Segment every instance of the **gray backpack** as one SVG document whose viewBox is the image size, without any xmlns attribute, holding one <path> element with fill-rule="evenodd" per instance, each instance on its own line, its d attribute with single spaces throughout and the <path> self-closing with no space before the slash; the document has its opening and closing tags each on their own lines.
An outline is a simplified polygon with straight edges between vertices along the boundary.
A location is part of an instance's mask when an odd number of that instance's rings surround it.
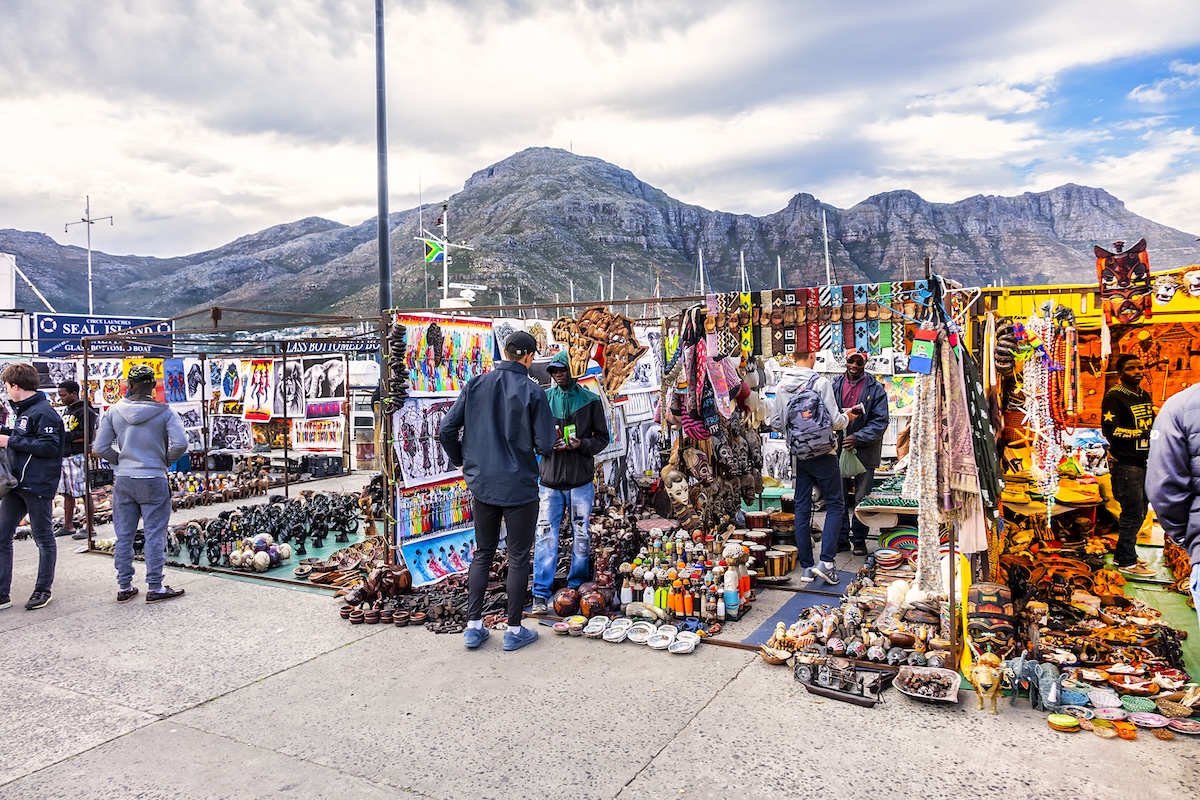
<svg viewBox="0 0 1200 800">
<path fill-rule="evenodd" d="M 792 455 L 801 460 L 808 460 L 831 454 L 836 450 L 836 436 L 831 415 L 821 396 L 814 387 L 820 376 L 814 374 L 805 385 L 801 386 L 788 401 L 785 417 L 785 437 L 788 448 Z"/>
</svg>

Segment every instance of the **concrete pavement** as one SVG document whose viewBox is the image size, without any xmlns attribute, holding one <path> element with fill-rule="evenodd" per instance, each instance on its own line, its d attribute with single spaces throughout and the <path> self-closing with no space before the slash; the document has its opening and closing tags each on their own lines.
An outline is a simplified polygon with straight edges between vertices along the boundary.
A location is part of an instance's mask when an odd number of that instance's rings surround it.
<svg viewBox="0 0 1200 800">
<path fill-rule="evenodd" d="M 919 797 L 923 800 L 1004 797 L 1170 798 L 1191 795 L 1200 780 L 1200 741 L 1182 736 L 1164 743 L 1143 732 L 1135 743 L 1056 733 L 1023 701 L 1015 711 L 1004 700 L 999 717 L 975 711 L 973 693 L 957 707 L 919 705 L 891 690 L 874 710 L 808 696 L 782 667 L 770 667 L 747 652 L 707 645 L 683 658 L 626 643 L 555 637 L 543 626 L 541 641 L 515 653 L 503 653 L 496 635 L 478 652 L 464 651 L 460 636 L 434 635 L 421 628 L 346 624 L 328 596 L 171 569 L 166 582 L 188 593 L 178 600 L 147 606 L 142 598 L 117 606 L 111 558 L 74 552 L 61 538 L 53 603 L 37 612 L 23 611 L 37 569 L 33 541 L 17 542 L 12 609 L 0 611 L 0 798 L 371 798 L 403 795 L 437 798 Z M 729 639 L 749 633 L 789 596 L 768 590 L 748 621 L 731 626 Z"/>
</svg>

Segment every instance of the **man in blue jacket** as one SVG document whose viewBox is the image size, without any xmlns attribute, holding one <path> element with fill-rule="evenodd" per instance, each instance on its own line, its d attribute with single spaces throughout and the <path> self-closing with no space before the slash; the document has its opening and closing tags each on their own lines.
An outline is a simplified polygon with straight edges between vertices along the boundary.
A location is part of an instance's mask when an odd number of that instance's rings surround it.
<svg viewBox="0 0 1200 800">
<path fill-rule="evenodd" d="M 581 387 L 570 373 L 568 353 L 563 349 L 545 367 L 553 383 L 546 393 L 555 422 L 558 438 L 553 452 L 543 456 L 541 463 L 541 484 L 534 562 L 533 613 L 547 613 L 558 562 L 559 531 L 565 511 L 569 510 L 573 535 L 571 563 L 567 579 L 567 587 L 576 589 L 590 578 L 590 544 L 589 521 L 595 495 L 595 457 L 609 445 L 610 437 L 601 397 Z"/>
<path fill-rule="evenodd" d="M 129 368 L 125 397 L 112 406 L 102 418 L 94 447 L 95 451 L 114 466 L 113 521 L 116 537 L 114 556 L 118 585 L 117 602 L 126 603 L 139 593 L 132 583 L 135 573 L 133 540 L 140 520 L 143 524 L 145 538 L 144 553 L 147 586 L 146 603 L 175 599 L 185 592 L 163 585 L 167 529 L 171 512 L 171 492 L 167 477 L 167 469 L 187 451 L 187 437 L 178 414 L 154 397 L 156 380 L 153 368 L 142 363 Z"/>
<path fill-rule="evenodd" d="M 42 608 L 50 602 L 56 564 L 56 547 L 52 519 L 53 499 L 58 487 L 64 446 L 62 420 L 41 391 L 38 373 L 31 364 L 9 364 L 0 377 L 14 405 L 15 417 L 12 426 L 0 432 L 0 448 L 7 447 L 9 462 L 18 484 L 0 499 L 0 609 L 12 607 L 10 598 L 13 554 L 12 542 L 17 523 L 28 514 L 33 539 L 39 550 L 38 572 L 34 590 L 25 607 L 28 611 Z"/>
<path fill-rule="evenodd" d="M 504 349 L 506 360 L 496 364 L 494 370 L 471 380 L 440 424 L 439 441 L 454 465 L 461 468 L 473 498 L 476 552 L 468 572 L 468 623 L 463 642 L 468 649 L 478 648 L 489 636 L 482 623 L 484 596 L 499 538 L 501 519 L 506 524 L 508 556 L 508 627 L 502 647 L 509 652 L 537 640 L 537 631 L 520 625 L 531 566 L 531 554 L 538 511 L 538 455 L 553 452 L 557 436 L 546 393 L 528 376 L 537 346 L 534 336 L 519 330 L 508 338 Z"/>
<path fill-rule="evenodd" d="M 854 509 L 872 490 L 875 470 L 880 466 L 883 437 L 889 423 L 888 401 L 884 388 L 873 376 L 865 372 L 866 356 L 858 350 L 847 353 L 845 374 L 834 379 L 833 386 L 835 395 L 843 411 L 860 405 L 863 412 L 848 423 L 841 441 L 842 449 L 852 449 L 865 468 L 864 472 L 853 478 L 846 479 L 847 506 L 840 535 L 840 546 L 848 545 L 854 555 L 867 555 L 865 540 L 869 529 L 854 515 Z"/>
<path fill-rule="evenodd" d="M 1200 614 L 1200 383 L 1172 396 L 1163 405 L 1151 431 L 1145 484 L 1147 496 L 1167 536 L 1188 551 L 1192 567 L 1189 585 L 1197 610 Z"/>
</svg>

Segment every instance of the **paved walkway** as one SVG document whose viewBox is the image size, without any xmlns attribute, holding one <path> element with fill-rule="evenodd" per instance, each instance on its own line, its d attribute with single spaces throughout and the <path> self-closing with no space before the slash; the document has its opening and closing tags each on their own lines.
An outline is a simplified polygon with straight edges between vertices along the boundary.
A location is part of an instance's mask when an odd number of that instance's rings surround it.
<svg viewBox="0 0 1200 800">
<path fill-rule="evenodd" d="M 16 542 L 14 608 L 0 612 L 0 798 L 326 798 L 366 800 L 404 795 L 429 798 L 921 798 L 1189 798 L 1200 783 L 1200 741 L 1181 737 L 1166 743 L 1142 733 L 1134 743 L 1052 732 L 1024 700 L 1015 711 L 1004 701 L 998 718 L 974 710 L 973 695 L 955 708 L 914 704 L 893 691 L 873 710 L 808 696 L 784 668 L 768 666 L 747 652 L 707 645 L 685 658 L 636 646 L 549 635 L 516 654 L 502 652 L 498 635 L 478 652 L 466 652 L 459 636 L 433 635 L 423 629 L 349 625 L 337 616 L 335 601 L 325 596 L 173 569 L 167 582 L 188 594 L 165 604 L 115 603 L 115 576 L 109 557 L 74 552 L 61 538 L 53 603 L 34 613 L 22 609 L 36 570 L 36 548 L 30 540 Z M 767 591 L 749 619 L 729 632 L 750 631 L 788 596 Z M 338 480 L 357 489 L 361 474 Z"/>
</svg>

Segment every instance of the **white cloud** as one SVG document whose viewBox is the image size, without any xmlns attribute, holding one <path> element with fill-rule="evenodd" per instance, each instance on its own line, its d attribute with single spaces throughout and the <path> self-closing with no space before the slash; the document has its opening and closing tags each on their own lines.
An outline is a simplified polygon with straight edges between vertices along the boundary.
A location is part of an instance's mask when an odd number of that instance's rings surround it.
<svg viewBox="0 0 1200 800">
<path fill-rule="evenodd" d="M 1099 180 L 1114 172 L 1086 154 L 1107 146 L 1140 175 L 1190 118 L 1162 115 L 1101 123 L 1088 130 L 1064 128 L 1054 115 L 1075 98 L 1063 96 L 1056 78 L 1067 70 L 1117 59 L 1200 48 L 1200 5 L 1191 0 L 1145 0 L 1139 4 L 1137 36 L 1113 36 L 1128 27 L 1128 5 L 1120 0 L 1015 1 L 1002 7 L 938 0 L 898 5 L 874 1 L 821 11 L 786 0 L 665 0 L 526 2 L 388 0 L 387 19 L 391 209 L 415 206 L 419 174 L 427 202 L 451 194 L 473 172 L 529 146 L 558 146 L 611 161 L 686 202 L 738 213 L 769 214 L 802 190 L 842 206 L 879 191 L 909 187 L 927 198 L 947 201 L 977 193 L 1018 193 L 1046 176 L 1116 188 Z M 308 0 L 217 0 L 188 4 L 9 0 L 0 22 L 0 151 L 22 156 L 0 160 L 0 226 L 55 232 L 90 193 L 97 211 L 118 216 L 101 249 L 169 256 L 206 249 L 275 223 L 315 214 L 354 224 L 375 214 L 374 29 L 370 5 Z M 1153 206 L 1186 229 L 1200 231 L 1200 217 L 1180 187 Z M 1140 90 L 1174 92 L 1200 79 L 1194 57 L 1172 63 L 1170 75 Z M 1197 167 L 1180 154 L 1155 179 L 1183 187 Z M 1152 197 L 1157 187 L 1125 179 L 1130 197 Z"/>
<path fill-rule="evenodd" d="M 1160 79 L 1149 85 L 1139 85 L 1129 92 L 1128 98 L 1136 102 L 1151 104 L 1159 104 L 1195 88 L 1200 85 L 1200 64 L 1191 64 L 1180 61 L 1173 61 L 1170 65 L 1170 70 L 1176 75 Z"/>
</svg>

